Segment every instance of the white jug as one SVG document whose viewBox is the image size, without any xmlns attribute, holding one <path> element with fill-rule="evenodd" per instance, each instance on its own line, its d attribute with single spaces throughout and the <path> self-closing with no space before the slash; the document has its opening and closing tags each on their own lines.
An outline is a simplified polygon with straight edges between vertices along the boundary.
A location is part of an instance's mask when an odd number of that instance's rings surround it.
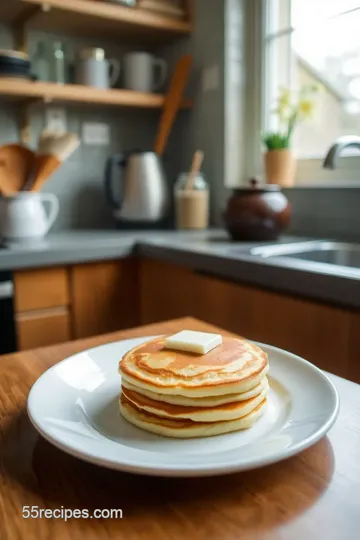
<svg viewBox="0 0 360 540">
<path fill-rule="evenodd" d="M 8 197 L 0 197 L 0 235 L 5 242 L 24 242 L 43 238 L 54 223 L 57 217 L 59 210 L 59 202 L 57 197 L 53 194 L 24 192 Z M 48 202 L 50 206 L 48 216 L 45 211 L 43 203 Z"/>
</svg>

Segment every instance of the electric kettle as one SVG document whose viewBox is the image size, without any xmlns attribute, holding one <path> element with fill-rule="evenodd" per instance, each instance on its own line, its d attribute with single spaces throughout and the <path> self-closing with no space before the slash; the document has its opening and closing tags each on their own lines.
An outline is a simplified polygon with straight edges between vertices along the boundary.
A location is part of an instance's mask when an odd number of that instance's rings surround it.
<svg viewBox="0 0 360 540">
<path fill-rule="evenodd" d="M 165 176 L 160 158 L 155 152 L 134 150 L 123 154 L 114 155 L 108 158 L 105 171 L 105 193 L 108 201 L 114 211 L 115 218 L 125 225 L 133 226 L 137 224 L 146 226 L 146 224 L 155 225 L 165 220 L 168 216 L 170 204 L 169 192 Z M 120 170 L 120 180 L 115 188 L 113 176 L 114 166 L 118 166 Z"/>
</svg>

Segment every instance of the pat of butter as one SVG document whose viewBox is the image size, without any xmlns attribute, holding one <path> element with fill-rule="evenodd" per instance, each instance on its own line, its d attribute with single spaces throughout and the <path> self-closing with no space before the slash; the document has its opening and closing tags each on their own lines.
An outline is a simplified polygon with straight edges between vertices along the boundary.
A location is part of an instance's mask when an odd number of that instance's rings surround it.
<svg viewBox="0 0 360 540">
<path fill-rule="evenodd" d="M 174 350 L 187 351 L 205 355 L 207 353 L 216 347 L 222 344 L 222 336 L 218 334 L 209 333 L 187 330 L 183 330 L 176 334 L 168 337 L 165 340 L 165 347 Z"/>
</svg>

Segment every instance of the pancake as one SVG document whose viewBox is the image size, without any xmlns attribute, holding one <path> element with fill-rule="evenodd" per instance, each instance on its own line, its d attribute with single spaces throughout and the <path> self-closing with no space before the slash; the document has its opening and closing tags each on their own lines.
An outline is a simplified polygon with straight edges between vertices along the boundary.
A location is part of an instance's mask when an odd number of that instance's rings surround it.
<svg viewBox="0 0 360 540">
<path fill-rule="evenodd" d="M 266 398 L 252 411 L 247 415 L 239 419 L 219 422 L 196 422 L 186 419 L 176 419 L 162 418 L 140 410 L 135 406 L 123 395 L 121 395 L 120 402 L 120 410 L 123 417 L 131 423 L 144 430 L 164 436 L 178 438 L 184 438 L 205 437 L 218 435 L 249 428 L 256 422 L 264 411 L 266 404 Z"/>
<path fill-rule="evenodd" d="M 241 393 L 245 392 L 256 386 L 266 374 L 268 370 L 268 362 L 267 355 L 261 348 L 250 342 L 241 338 L 223 337 L 223 343 L 206 354 L 202 355 L 181 351 L 168 350 L 164 346 L 165 337 L 160 337 L 136 347 L 126 353 L 119 364 L 119 371 L 126 382 L 138 387 L 155 393 L 177 395 L 194 398 Z"/>
<path fill-rule="evenodd" d="M 256 386 L 245 392 L 238 394 L 227 394 L 218 396 L 200 397 L 193 398 L 176 395 L 155 393 L 149 390 L 134 385 L 123 379 L 122 382 L 122 387 L 126 389 L 134 391 L 153 400 L 175 405 L 178 405 L 188 407 L 214 407 L 237 401 L 244 401 L 259 395 L 263 389 L 268 387 L 268 382 L 265 376 Z"/>
<path fill-rule="evenodd" d="M 267 384 L 258 395 L 247 400 L 233 402 L 211 408 L 197 407 L 186 407 L 177 405 L 169 404 L 151 399 L 134 391 L 122 387 L 122 392 L 126 399 L 142 411 L 161 417 L 175 419 L 188 419 L 197 422 L 217 422 L 237 419 L 246 416 L 260 404 L 265 399 L 268 392 L 268 386 Z"/>
</svg>

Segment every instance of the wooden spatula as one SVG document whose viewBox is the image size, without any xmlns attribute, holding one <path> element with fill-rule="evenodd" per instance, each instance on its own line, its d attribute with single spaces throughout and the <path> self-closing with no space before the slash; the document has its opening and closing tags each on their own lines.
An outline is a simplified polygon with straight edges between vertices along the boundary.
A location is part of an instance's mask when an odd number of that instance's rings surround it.
<svg viewBox="0 0 360 540">
<path fill-rule="evenodd" d="M 45 132 L 40 136 L 38 152 L 35 157 L 35 164 L 33 174 L 33 182 L 30 188 L 30 191 L 37 191 L 41 189 L 44 184 L 50 177 L 70 156 L 78 147 L 80 144 L 80 140 L 75 134 L 69 133 L 60 134 Z"/>
<path fill-rule="evenodd" d="M 14 194 L 20 191 L 24 188 L 33 166 L 35 157 L 34 152 L 28 148 L 19 144 L 8 144 L 0 147 L 0 164 L 1 186 L 0 188 L 3 194 L 10 195 Z"/>
<path fill-rule="evenodd" d="M 157 154 L 161 155 L 163 154 L 173 125 L 182 102 L 184 92 L 189 76 L 192 63 L 192 56 L 188 54 L 181 57 L 176 66 L 164 104 L 163 111 L 160 120 L 154 150 Z"/>
</svg>

